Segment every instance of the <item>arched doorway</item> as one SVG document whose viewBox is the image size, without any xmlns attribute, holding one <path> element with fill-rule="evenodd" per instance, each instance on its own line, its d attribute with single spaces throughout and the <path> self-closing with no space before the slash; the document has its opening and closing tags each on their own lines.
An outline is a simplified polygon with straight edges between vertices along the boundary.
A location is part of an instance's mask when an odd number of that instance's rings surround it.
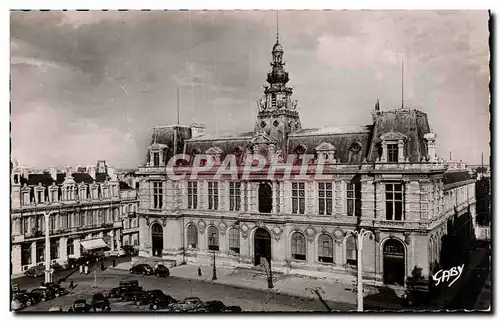
<svg viewBox="0 0 500 321">
<path fill-rule="evenodd" d="M 405 253 L 404 246 L 399 240 L 391 239 L 384 242 L 383 253 L 383 276 L 385 284 L 392 284 L 404 286 L 405 272 Z"/>
<path fill-rule="evenodd" d="M 271 259 L 271 238 L 269 233 L 266 229 L 262 228 L 258 228 L 255 233 L 254 238 L 254 262 L 255 266 L 262 264 L 262 259 Z"/>
<path fill-rule="evenodd" d="M 259 186 L 258 197 L 259 195 L 259 212 L 264 213 L 271 213 L 272 207 L 272 190 L 269 184 L 265 183 L 261 183 Z"/>
<path fill-rule="evenodd" d="M 160 224 L 156 223 L 151 227 L 152 240 L 152 244 L 153 256 L 157 256 L 160 257 L 162 256 L 163 246 L 163 228 Z"/>
</svg>

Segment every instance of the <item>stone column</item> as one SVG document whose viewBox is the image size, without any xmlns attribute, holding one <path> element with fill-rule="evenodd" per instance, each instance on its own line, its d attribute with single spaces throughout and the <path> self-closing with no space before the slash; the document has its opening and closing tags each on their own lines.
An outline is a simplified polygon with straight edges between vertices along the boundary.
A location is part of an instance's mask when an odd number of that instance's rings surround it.
<svg viewBox="0 0 500 321">
<path fill-rule="evenodd" d="M 38 260 L 36 250 L 36 242 L 32 242 L 31 245 L 31 261 L 33 265 L 37 265 L 36 264 Z"/>
<path fill-rule="evenodd" d="M 122 239 L 121 230 L 117 230 L 115 231 L 115 235 L 117 242 L 117 250 L 121 250 L 122 246 Z"/>
<path fill-rule="evenodd" d="M 343 197 L 344 193 L 344 182 L 340 180 L 336 180 L 335 183 L 335 214 L 338 215 L 344 215 L 346 211 L 345 210 L 345 206 L 344 204 L 345 198 Z"/>
<path fill-rule="evenodd" d="M 404 142 L 403 140 L 399 140 L 398 143 L 398 162 L 405 162 L 404 149 Z"/>
<path fill-rule="evenodd" d="M 241 201 L 240 208 L 240 212 L 243 213 L 247 211 L 247 182 L 245 181 L 241 181 L 240 196 Z"/>
<path fill-rule="evenodd" d="M 388 157 L 387 152 L 388 152 L 387 149 L 387 143 L 386 141 L 382 141 L 382 155 L 380 161 L 381 162 L 387 162 Z"/>
<path fill-rule="evenodd" d="M 285 210 L 284 197 L 284 181 L 278 181 L 279 193 L 279 213 L 282 214 L 283 214 Z"/>
<path fill-rule="evenodd" d="M 65 237 L 61 237 L 59 243 L 59 248 L 60 260 L 63 262 L 67 261 L 68 257 L 67 256 L 67 238 Z"/>
<path fill-rule="evenodd" d="M 277 207 L 277 199 L 278 195 L 276 195 L 276 192 L 278 188 L 278 183 L 275 181 L 273 181 L 272 184 L 272 209 L 271 213 L 274 214 L 275 214 L 278 212 Z"/>
<path fill-rule="evenodd" d="M 17 244 L 12 246 L 11 258 L 12 266 L 12 274 L 15 274 L 22 273 L 22 269 L 21 252 L 21 244 Z"/>
<path fill-rule="evenodd" d="M 73 239 L 74 255 L 75 258 L 77 258 L 81 257 L 81 246 L 80 239 Z"/>
<path fill-rule="evenodd" d="M 111 251 L 115 251 L 114 240 L 115 240 L 114 231 L 113 229 L 111 232 L 110 230 L 110 245 Z"/>
<path fill-rule="evenodd" d="M 292 183 L 289 181 L 284 181 L 283 184 L 283 212 L 284 214 L 288 214 L 291 213 L 291 191 Z"/>
</svg>

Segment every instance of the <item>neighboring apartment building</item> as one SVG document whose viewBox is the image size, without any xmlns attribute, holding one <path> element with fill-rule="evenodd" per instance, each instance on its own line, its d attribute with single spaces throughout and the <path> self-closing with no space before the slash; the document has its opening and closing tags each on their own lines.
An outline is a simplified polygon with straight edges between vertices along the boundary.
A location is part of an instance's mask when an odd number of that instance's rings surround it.
<svg viewBox="0 0 500 321">
<path fill-rule="evenodd" d="M 114 251 L 122 247 L 122 216 L 121 207 L 138 201 L 133 190 L 120 191 L 120 184 L 113 169 L 108 167 L 104 161 L 99 161 L 97 167 L 93 166 L 73 172 L 71 168 L 67 167 L 65 172 L 59 172 L 54 167 L 48 171 L 30 172 L 17 168 L 12 168 L 11 179 L 11 215 L 12 249 L 11 256 L 12 274 L 22 273 L 32 266 L 37 265 L 44 265 L 46 255 L 50 254 L 51 263 L 57 262 L 62 263 L 71 257 L 76 258 L 80 257 L 82 251 L 93 251 L 103 249 Z M 46 253 L 45 240 L 47 227 L 50 234 L 50 253 Z"/>
<path fill-rule="evenodd" d="M 425 277 L 441 263 L 443 237 L 452 233 L 469 217 L 475 217 L 474 181 L 464 168 L 448 169 L 446 164 L 436 156 L 436 135 L 431 131 L 426 114 L 418 110 L 406 108 L 380 110 L 378 101 L 372 113 L 374 121 L 367 126 L 307 129 L 302 128 L 296 101 L 291 100 L 292 88 L 285 86 L 290 78 L 284 68 L 282 47 L 277 41 L 272 52 L 272 70 L 268 74 L 263 98 L 258 103 L 259 109 L 253 132 L 206 134 L 200 125 L 175 125 L 154 128 L 145 163 L 136 173 L 141 177 L 139 191 L 139 231 L 140 256 L 197 264 L 210 264 L 215 252 L 217 265 L 256 267 L 271 259 L 273 270 L 289 273 L 354 280 L 358 264 L 355 232 L 361 228 L 372 231 L 374 237 L 365 236 L 362 251 L 363 276 L 377 283 L 403 285 L 416 269 Z M 215 177 L 213 172 L 223 166 L 230 155 L 234 155 L 241 168 L 247 159 L 256 153 L 274 161 L 281 169 L 269 178 L 269 167 L 246 175 Z M 210 154 L 214 163 L 214 171 L 192 174 L 193 162 L 199 154 Z M 184 153 L 191 158 L 176 162 L 173 169 L 167 166 L 172 156 Z M 166 170 L 187 174 L 182 180 L 171 180 Z M 471 240 L 471 219 L 459 232 Z M 315 176 L 318 164 L 324 164 L 322 173 L 329 178 Z M 296 155 L 299 162 L 287 163 L 289 155 Z M 336 106 L 331 112 L 343 112 L 342 106 Z M 291 170 L 291 179 L 283 175 L 287 170 Z M 297 167 L 303 168 L 307 170 L 303 173 Z M 301 179 L 299 173 L 307 174 Z"/>
</svg>

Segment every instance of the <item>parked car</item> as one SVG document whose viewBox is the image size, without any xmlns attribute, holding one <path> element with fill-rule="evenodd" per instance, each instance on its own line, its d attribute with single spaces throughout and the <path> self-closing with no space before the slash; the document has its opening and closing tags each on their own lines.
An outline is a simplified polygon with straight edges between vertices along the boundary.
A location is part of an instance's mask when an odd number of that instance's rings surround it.
<svg viewBox="0 0 500 321">
<path fill-rule="evenodd" d="M 141 297 L 147 293 L 141 288 L 128 288 L 122 293 L 121 298 L 122 301 L 131 301 L 135 302 L 139 300 L 140 300 Z"/>
<path fill-rule="evenodd" d="M 51 265 L 51 269 L 55 270 L 53 271 L 55 272 L 59 272 L 64 270 L 64 267 L 60 264 L 56 262 Z"/>
<path fill-rule="evenodd" d="M 139 281 L 137 280 L 123 280 L 125 281 L 120 281 L 119 286 L 119 287 L 124 288 L 135 287 L 139 287 Z"/>
<path fill-rule="evenodd" d="M 150 304 L 148 303 L 153 299 L 157 297 L 160 297 L 165 295 L 162 290 L 150 290 L 144 292 L 143 295 L 137 297 L 135 301 L 136 305 Z"/>
<path fill-rule="evenodd" d="M 197 310 L 196 308 L 196 312 L 205 312 L 216 313 L 221 312 L 224 308 L 225 306 L 223 302 L 219 301 L 206 301 L 208 302 L 204 302 Z"/>
<path fill-rule="evenodd" d="M 120 282 L 118 287 L 113 288 L 109 291 L 108 296 L 108 297 L 113 298 L 120 298 L 124 291 L 130 288 L 138 288 L 142 289 L 142 287 L 139 287 L 139 283 L 138 280 L 126 280 Z"/>
<path fill-rule="evenodd" d="M 54 292 L 49 288 L 43 287 L 39 287 L 41 288 L 36 288 L 31 291 L 31 294 L 40 298 L 40 301 L 46 301 L 52 299 L 56 297 Z"/>
<path fill-rule="evenodd" d="M 17 298 L 13 298 L 11 302 L 11 310 L 14 311 L 18 311 L 24 309 L 26 306 L 26 304 L 22 302 L 22 301 Z"/>
<path fill-rule="evenodd" d="M 243 312 L 242 308 L 238 306 L 228 306 L 224 307 L 221 311 L 222 312 L 226 312 L 224 313 L 231 312 Z"/>
<path fill-rule="evenodd" d="M 195 310 L 199 308 L 203 305 L 203 303 L 200 298 L 196 297 L 188 297 L 183 300 L 183 301 L 173 304 L 172 304 L 170 308 L 172 312 L 187 312 Z"/>
<path fill-rule="evenodd" d="M 154 274 L 154 270 L 153 269 L 150 265 L 146 264 L 138 264 L 129 269 L 129 273 L 133 274 L 137 274 L 150 275 Z"/>
<path fill-rule="evenodd" d="M 50 289 L 54 293 L 55 297 L 58 297 L 69 293 L 69 291 L 58 284 L 53 282 L 48 282 L 50 283 L 44 283 L 42 284 L 42 288 L 46 288 Z"/>
<path fill-rule="evenodd" d="M 23 303 L 27 306 L 30 306 L 39 302 L 40 301 L 40 297 L 35 295 L 31 295 L 30 293 L 24 292 L 19 292 L 13 295 L 14 298 L 17 299 Z"/>
<path fill-rule="evenodd" d="M 17 284 L 12 284 L 11 287 L 11 292 L 14 293 L 21 291 L 19 285 Z"/>
<path fill-rule="evenodd" d="M 155 270 L 155 275 L 158 277 L 169 277 L 170 273 L 169 269 L 166 266 L 162 265 L 158 265 Z"/>
<path fill-rule="evenodd" d="M 69 310 L 72 312 L 89 312 L 91 308 L 92 307 L 88 304 L 87 304 L 86 300 L 80 299 L 76 300 L 75 300 L 71 309 Z"/>
<path fill-rule="evenodd" d="M 93 309 L 95 312 L 100 311 L 106 311 L 106 312 L 111 310 L 110 306 L 109 301 L 102 293 L 95 293 L 92 297 L 91 305 Z"/>
<path fill-rule="evenodd" d="M 38 277 L 42 276 L 45 274 L 45 270 L 43 266 L 32 266 L 34 267 L 30 267 L 25 273 L 26 276 L 35 277 L 35 278 Z"/>
<path fill-rule="evenodd" d="M 176 300 L 172 297 L 168 295 L 163 295 L 151 299 L 149 303 L 149 308 L 152 310 L 163 309 L 167 308 L 173 303 L 177 303 L 177 300 Z"/>
</svg>

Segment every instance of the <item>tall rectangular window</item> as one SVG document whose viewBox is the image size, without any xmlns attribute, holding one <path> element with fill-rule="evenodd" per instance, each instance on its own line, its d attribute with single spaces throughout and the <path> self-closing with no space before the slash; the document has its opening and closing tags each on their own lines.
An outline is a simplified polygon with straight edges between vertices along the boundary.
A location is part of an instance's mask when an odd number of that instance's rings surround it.
<svg viewBox="0 0 500 321">
<path fill-rule="evenodd" d="M 59 245 L 60 241 L 58 240 L 51 240 L 50 245 L 50 258 L 51 260 L 60 258 L 59 257 Z"/>
<path fill-rule="evenodd" d="M 385 183 L 386 193 L 386 220 L 394 220 L 399 221 L 403 220 L 403 185 L 400 183 Z"/>
<path fill-rule="evenodd" d="M 239 182 L 230 182 L 230 191 L 229 195 L 230 199 L 230 210 L 233 211 L 239 211 L 240 209 L 240 195 L 241 183 Z"/>
<path fill-rule="evenodd" d="M 387 147 L 388 162 L 398 162 L 398 144 L 388 144 Z"/>
<path fill-rule="evenodd" d="M 153 155 L 153 165 L 155 166 L 159 166 L 160 164 L 160 156 L 158 152 L 154 152 Z"/>
<path fill-rule="evenodd" d="M 45 246 L 44 242 L 37 242 L 36 245 L 36 255 L 37 263 L 42 262 L 44 262 L 45 258 Z"/>
<path fill-rule="evenodd" d="M 43 192 L 41 191 L 37 191 L 38 203 L 43 203 L 44 199 L 43 198 Z"/>
<path fill-rule="evenodd" d="M 32 264 L 31 257 L 31 243 L 28 244 L 24 243 L 22 244 L 21 245 L 21 265 L 27 265 Z"/>
<path fill-rule="evenodd" d="M 322 215 L 332 215 L 333 207 L 333 198 L 332 183 L 319 183 L 318 195 L 319 201 L 319 214 Z"/>
<path fill-rule="evenodd" d="M 198 188 L 197 182 L 188 182 L 188 209 L 195 209 L 197 208 L 197 204 Z"/>
<path fill-rule="evenodd" d="M 217 210 L 218 208 L 218 182 L 208 182 L 208 208 L 212 210 Z"/>
<path fill-rule="evenodd" d="M 153 182 L 153 208 L 156 209 L 161 209 L 163 206 L 163 193 L 162 182 Z"/>
<path fill-rule="evenodd" d="M 74 255 L 74 248 L 73 239 L 68 239 L 67 242 L 67 255 Z"/>
<path fill-rule="evenodd" d="M 292 213 L 297 214 L 304 214 L 305 212 L 305 183 L 292 183 Z"/>
<path fill-rule="evenodd" d="M 361 212 L 361 184 L 359 183 L 347 183 L 347 215 L 350 216 L 360 216 Z"/>
</svg>

